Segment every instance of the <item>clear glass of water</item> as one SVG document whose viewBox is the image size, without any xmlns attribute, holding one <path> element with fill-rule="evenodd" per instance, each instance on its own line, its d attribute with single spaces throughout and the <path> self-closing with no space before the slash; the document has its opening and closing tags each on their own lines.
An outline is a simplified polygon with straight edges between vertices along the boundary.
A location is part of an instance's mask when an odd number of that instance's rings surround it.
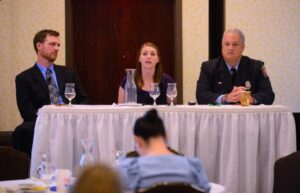
<svg viewBox="0 0 300 193">
<path fill-rule="evenodd" d="M 75 88 L 75 83 L 66 83 L 65 86 L 65 93 L 64 93 L 66 98 L 69 100 L 69 104 L 71 107 L 71 103 L 72 99 L 74 99 L 76 95 Z"/>
<path fill-rule="evenodd" d="M 55 177 L 54 178 L 55 166 L 51 163 L 50 159 L 49 154 L 45 153 L 42 153 L 42 159 L 41 163 L 38 167 L 37 169 L 37 173 L 40 179 L 49 187 L 53 182 Z"/>
<path fill-rule="evenodd" d="M 120 159 L 124 157 L 125 156 L 123 151 L 121 150 L 116 150 L 115 153 L 115 161 L 114 166 L 117 167 L 118 167 L 120 163 Z"/>
<path fill-rule="evenodd" d="M 81 139 L 81 143 L 83 150 L 83 152 L 80 159 L 80 167 L 83 168 L 87 165 L 93 164 L 94 163 L 93 148 L 93 140 L 91 138 L 87 138 L 85 139 Z"/>
<path fill-rule="evenodd" d="M 173 99 L 177 97 L 177 92 L 176 83 L 168 83 L 167 85 L 167 89 L 166 94 L 167 96 L 170 100 L 171 101 L 170 106 L 174 106 Z"/>
<path fill-rule="evenodd" d="M 151 83 L 150 86 L 149 95 L 153 98 L 154 102 L 153 105 L 156 105 L 156 99 L 159 97 L 160 93 L 159 83 Z"/>
</svg>

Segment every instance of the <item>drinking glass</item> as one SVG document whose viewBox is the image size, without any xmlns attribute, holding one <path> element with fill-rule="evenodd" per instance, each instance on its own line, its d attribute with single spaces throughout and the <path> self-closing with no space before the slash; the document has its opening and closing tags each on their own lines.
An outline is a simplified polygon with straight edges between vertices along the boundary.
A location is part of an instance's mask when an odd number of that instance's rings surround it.
<svg viewBox="0 0 300 193">
<path fill-rule="evenodd" d="M 89 165 L 93 163 L 94 162 L 93 151 L 93 143 L 92 139 L 88 138 L 84 139 L 83 140 L 82 138 L 81 143 L 83 150 L 83 152 L 80 159 L 80 167 L 83 168 L 87 165 Z"/>
<path fill-rule="evenodd" d="M 52 182 L 53 184 L 54 179 L 54 175 L 55 169 L 54 165 L 50 162 L 50 158 L 49 158 L 47 153 L 42 153 L 42 160 L 40 164 L 37 169 L 37 173 L 39 178 L 48 186 L 50 186 Z"/>
<path fill-rule="evenodd" d="M 151 83 L 150 86 L 149 95 L 153 98 L 154 102 L 153 105 L 156 105 L 156 99 L 159 97 L 160 93 L 159 83 Z"/>
<path fill-rule="evenodd" d="M 176 99 L 177 93 L 176 83 L 168 83 L 167 85 L 167 89 L 166 93 L 167 97 L 171 100 L 170 106 L 174 106 L 173 100 L 174 100 L 175 97 Z"/>
<path fill-rule="evenodd" d="M 118 167 L 120 163 L 119 164 L 120 159 L 124 157 L 124 152 L 121 150 L 116 150 L 115 153 L 115 161 L 114 166 L 117 167 Z"/>
<path fill-rule="evenodd" d="M 69 106 L 71 106 L 71 102 L 73 98 L 74 99 L 76 95 L 75 88 L 75 83 L 66 83 L 65 86 L 65 93 L 64 93 L 66 98 L 69 100 Z"/>
</svg>

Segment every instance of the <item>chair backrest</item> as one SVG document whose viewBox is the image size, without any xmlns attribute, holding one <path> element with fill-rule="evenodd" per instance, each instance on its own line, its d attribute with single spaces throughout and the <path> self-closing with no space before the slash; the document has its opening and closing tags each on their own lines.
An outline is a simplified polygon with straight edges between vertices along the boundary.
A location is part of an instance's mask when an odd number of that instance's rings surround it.
<svg viewBox="0 0 300 193">
<path fill-rule="evenodd" d="M 157 184 L 153 186 L 146 189 L 141 189 L 135 192 L 138 193 L 204 193 L 204 191 L 197 187 L 190 184 L 184 183 L 169 183 L 165 182 L 163 183 Z"/>
<path fill-rule="evenodd" d="M 139 157 L 139 155 L 137 151 L 131 151 L 127 153 L 126 156 L 127 157 Z M 167 146 L 168 150 L 175 154 L 175 155 L 184 156 L 183 153 L 179 152 L 176 150 L 175 150 L 172 148 L 168 146 L 168 148 Z"/>
<path fill-rule="evenodd" d="M 0 146 L 12 146 L 11 135 L 12 137 L 12 131 L 0 131 Z"/>
<path fill-rule="evenodd" d="M 1 146 L 0 149 L 0 181 L 5 180 L 6 180 L 24 179 L 29 177 L 30 161 L 30 159 L 28 155 L 22 152 L 17 151 L 10 147 L 6 146 Z"/>
<path fill-rule="evenodd" d="M 287 193 L 285 192 L 292 193 L 299 193 L 300 191 L 300 152 L 295 152 L 285 157 L 281 158 L 275 162 L 274 171 L 274 184 L 273 193 Z"/>
</svg>

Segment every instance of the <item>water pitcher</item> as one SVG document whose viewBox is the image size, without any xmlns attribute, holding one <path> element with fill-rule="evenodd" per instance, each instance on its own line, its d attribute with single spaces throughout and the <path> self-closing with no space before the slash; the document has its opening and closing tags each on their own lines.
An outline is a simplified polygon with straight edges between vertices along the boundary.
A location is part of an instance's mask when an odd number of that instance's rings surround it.
<svg viewBox="0 0 300 193">
<path fill-rule="evenodd" d="M 125 86 L 125 103 L 137 103 L 137 88 L 135 83 L 134 78 L 135 69 L 125 69 L 127 77 L 127 80 Z"/>
</svg>

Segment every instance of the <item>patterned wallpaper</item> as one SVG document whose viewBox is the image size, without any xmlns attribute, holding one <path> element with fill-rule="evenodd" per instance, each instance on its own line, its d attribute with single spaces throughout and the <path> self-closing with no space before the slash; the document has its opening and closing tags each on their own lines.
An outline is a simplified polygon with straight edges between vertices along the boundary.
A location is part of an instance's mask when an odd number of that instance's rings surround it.
<svg viewBox="0 0 300 193">
<path fill-rule="evenodd" d="M 226 27 L 228 28 L 237 27 L 244 31 L 246 38 L 246 45 L 244 54 L 254 58 L 259 59 L 265 62 L 268 74 L 269 74 L 276 97 L 275 98 L 275 104 L 282 104 L 290 107 L 293 112 L 300 112 L 300 78 L 299 74 L 300 70 L 300 64 L 299 60 L 300 52 L 300 0 L 253 0 L 249 1 L 231 0 L 226 2 Z"/>
<path fill-rule="evenodd" d="M 196 101 L 195 93 L 196 91 L 196 82 L 199 77 L 200 69 L 202 62 L 208 60 L 208 1 L 190 0 L 183 0 L 182 11 L 183 42 L 183 77 L 183 102 L 185 105 L 189 101 Z"/>
<path fill-rule="evenodd" d="M 16 75 L 20 72 L 32 66 L 37 58 L 33 47 L 32 39 L 36 32 L 42 29 L 47 28 L 55 29 L 61 33 L 61 49 L 56 63 L 64 65 L 65 63 L 65 36 L 65 9 L 64 1 L 60 0 L 0 0 L 0 70 L 1 74 L 0 79 L 0 130 L 14 130 L 15 127 L 22 122 L 20 115 L 17 109 L 15 93 L 15 84 L 14 80 Z"/>
</svg>

